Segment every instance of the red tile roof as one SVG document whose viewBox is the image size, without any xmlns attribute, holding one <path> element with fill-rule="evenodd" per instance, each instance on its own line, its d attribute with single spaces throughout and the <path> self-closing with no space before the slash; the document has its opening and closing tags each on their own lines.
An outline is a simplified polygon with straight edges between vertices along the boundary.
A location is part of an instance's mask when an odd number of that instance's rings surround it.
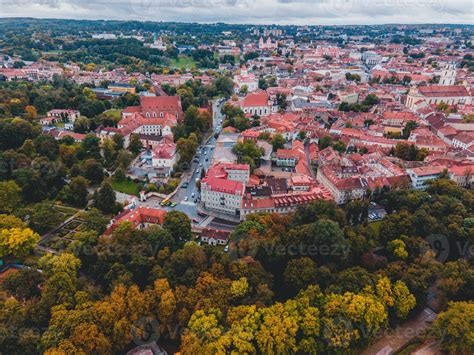
<svg viewBox="0 0 474 355">
<path fill-rule="evenodd" d="M 423 95 L 429 97 L 452 97 L 465 96 L 469 96 L 468 92 L 464 86 L 455 86 L 457 85 L 449 86 L 444 86 L 438 85 L 440 86 L 422 86 L 418 87 L 419 92 Z"/>
<path fill-rule="evenodd" d="M 258 107 L 269 106 L 268 101 L 268 95 L 264 92 L 260 93 L 252 93 L 247 95 L 244 99 L 242 103 L 243 108 L 244 107 Z"/>
<path fill-rule="evenodd" d="M 131 210 L 127 210 L 115 217 L 113 224 L 106 230 L 105 234 L 107 235 L 112 233 L 115 228 L 120 224 L 126 222 L 131 222 L 134 228 L 138 227 L 142 223 L 159 224 L 161 225 L 164 221 L 167 212 L 163 210 L 149 208 L 143 207 L 139 207 Z"/>
<path fill-rule="evenodd" d="M 140 104 L 142 111 L 161 111 L 159 110 L 165 111 L 170 110 L 177 111 L 181 110 L 180 100 L 178 96 L 155 96 L 157 97 L 149 96 L 141 96 L 140 99 Z"/>
</svg>

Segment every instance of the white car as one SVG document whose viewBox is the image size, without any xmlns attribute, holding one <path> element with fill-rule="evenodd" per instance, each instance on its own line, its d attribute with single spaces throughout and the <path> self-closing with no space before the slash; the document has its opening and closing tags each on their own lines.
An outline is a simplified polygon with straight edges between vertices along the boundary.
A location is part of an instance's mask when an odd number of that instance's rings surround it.
<svg viewBox="0 0 474 355">
<path fill-rule="evenodd" d="M 187 195 L 184 199 L 184 201 L 188 201 L 189 199 Z"/>
</svg>

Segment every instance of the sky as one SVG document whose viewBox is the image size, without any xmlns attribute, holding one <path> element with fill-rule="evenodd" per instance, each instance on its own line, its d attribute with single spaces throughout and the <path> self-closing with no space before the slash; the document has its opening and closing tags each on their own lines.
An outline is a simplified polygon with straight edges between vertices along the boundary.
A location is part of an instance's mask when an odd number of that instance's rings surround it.
<svg viewBox="0 0 474 355">
<path fill-rule="evenodd" d="M 210 23 L 214 22 L 260 24 L 331 25 L 363 24 L 424 23 L 453 23 L 474 24 L 474 0 L 0 0 L 0 17 L 70 18 L 75 19 L 99 19 L 122 20 L 201 22 Z"/>
</svg>

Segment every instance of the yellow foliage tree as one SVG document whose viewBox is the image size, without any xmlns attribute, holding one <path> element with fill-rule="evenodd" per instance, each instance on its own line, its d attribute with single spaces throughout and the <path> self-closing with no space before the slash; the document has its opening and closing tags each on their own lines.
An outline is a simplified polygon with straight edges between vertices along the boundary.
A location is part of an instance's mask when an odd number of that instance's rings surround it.
<svg viewBox="0 0 474 355">
<path fill-rule="evenodd" d="M 40 237 L 37 233 L 32 230 L 28 228 L 12 228 L 8 229 L 2 229 L 0 232 L 0 257 L 11 255 L 19 257 L 25 256 L 34 248 Z"/>
</svg>

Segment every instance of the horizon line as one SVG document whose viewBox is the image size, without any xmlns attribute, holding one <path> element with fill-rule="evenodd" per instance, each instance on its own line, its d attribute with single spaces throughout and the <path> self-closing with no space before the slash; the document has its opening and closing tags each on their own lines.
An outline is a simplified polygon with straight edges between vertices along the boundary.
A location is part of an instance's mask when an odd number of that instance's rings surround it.
<svg viewBox="0 0 474 355">
<path fill-rule="evenodd" d="M 49 18 L 39 17 L 29 17 L 7 16 L 0 16 L 0 20 L 28 20 L 26 19 L 43 21 L 60 20 L 80 21 L 111 22 L 127 22 L 150 23 L 160 23 L 164 24 L 168 23 L 181 24 L 197 24 L 199 25 L 220 24 L 232 26 L 268 26 L 291 27 L 348 27 L 355 26 L 360 27 L 383 26 L 463 26 L 474 27 L 474 24 L 464 23 L 449 23 L 445 22 L 441 23 L 416 23 L 412 22 L 386 23 L 362 24 L 288 24 L 266 23 L 253 23 L 249 22 L 237 23 L 217 21 L 212 21 L 208 22 L 202 21 L 187 21 L 183 20 L 177 21 L 157 21 L 147 20 L 125 19 L 102 19 L 80 18 L 65 17 L 61 18 L 53 17 Z"/>
</svg>

